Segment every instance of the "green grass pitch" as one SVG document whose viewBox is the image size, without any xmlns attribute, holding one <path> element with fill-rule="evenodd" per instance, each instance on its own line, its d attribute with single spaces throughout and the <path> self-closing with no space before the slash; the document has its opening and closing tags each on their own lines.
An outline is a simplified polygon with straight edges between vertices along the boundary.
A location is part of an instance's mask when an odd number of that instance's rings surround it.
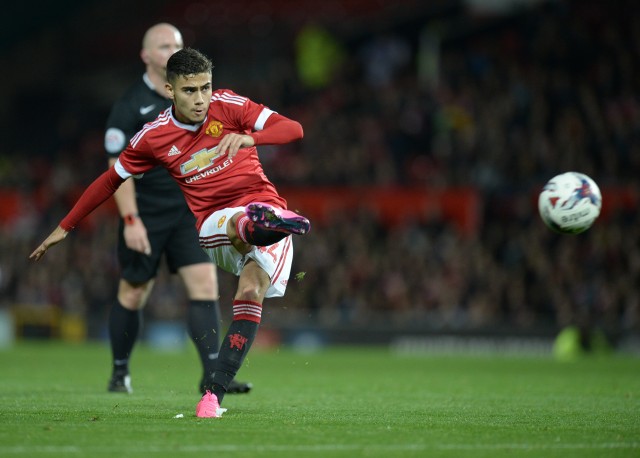
<svg viewBox="0 0 640 458">
<path fill-rule="evenodd" d="M 0 352 L 0 457 L 188 457 L 192 456 L 295 457 L 640 457 L 640 360 L 633 357 L 594 358 L 562 363 L 549 358 L 488 355 L 399 355 L 382 348 L 334 348 L 313 353 L 298 353 L 282 348 L 278 350 L 254 349 L 237 378 L 254 382 L 254 390 L 248 395 L 227 395 L 223 406 L 230 410 L 220 419 L 199 419 L 194 416 L 200 370 L 192 347 L 167 353 L 140 346 L 132 359 L 133 395 L 106 393 L 106 383 L 110 372 L 108 347 L 102 343 L 75 345 L 49 342 L 21 343 Z"/>
</svg>

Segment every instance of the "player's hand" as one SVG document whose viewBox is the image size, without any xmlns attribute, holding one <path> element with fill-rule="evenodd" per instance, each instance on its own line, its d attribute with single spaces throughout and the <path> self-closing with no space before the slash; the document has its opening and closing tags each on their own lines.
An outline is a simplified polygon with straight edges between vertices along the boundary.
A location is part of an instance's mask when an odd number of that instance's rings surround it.
<svg viewBox="0 0 640 458">
<path fill-rule="evenodd" d="M 255 144 L 253 137 L 247 135 L 231 133 L 224 136 L 221 141 L 217 146 L 217 150 L 221 155 L 227 152 L 230 159 L 234 158 L 240 148 L 254 146 Z"/>
<path fill-rule="evenodd" d="M 149 255 L 151 254 L 151 246 L 148 238 L 147 231 L 145 226 L 140 218 L 136 218 L 132 225 L 125 225 L 124 230 L 124 238 L 126 246 L 130 249 L 134 251 Z"/>
<path fill-rule="evenodd" d="M 40 244 L 37 249 L 32 252 L 29 258 L 37 261 L 41 259 L 49 248 L 55 245 L 63 240 L 67 236 L 68 232 L 59 226 Z"/>
</svg>

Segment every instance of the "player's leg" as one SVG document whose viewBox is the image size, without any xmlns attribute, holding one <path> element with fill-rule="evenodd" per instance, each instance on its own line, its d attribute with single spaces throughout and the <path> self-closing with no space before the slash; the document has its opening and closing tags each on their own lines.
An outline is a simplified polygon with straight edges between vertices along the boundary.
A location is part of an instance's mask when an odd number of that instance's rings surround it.
<svg viewBox="0 0 640 458">
<path fill-rule="evenodd" d="M 235 377 L 255 339 L 261 319 L 262 305 L 265 295 L 271 284 L 269 276 L 253 259 L 249 259 L 242 270 L 239 279 L 238 287 L 233 304 L 233 319 L 225 336 L 221 346 L 216 370 L 213 376 L 211 390 L 221 404 L 231 382 Z"/>
<path fill-rule="evenodd" d="M 245 208 L 240 207 L 215 211 L 203 224 L 200 231 L 200 244 L 217 266 L 240 277 L 233 305 L 233 320 L 223 341 L 218 358 L 218 366 L 212 380 L 211 390 L 214 394 L 205 394 L 196 408 L 197 416 L 215 416 L 216 409 L 228 391 L 229 384 L 239 369 L 256 335 L 262 312 L 262 302 L 265 297 L 283 296 L 288 282 L 293 254 L 292 237 L 285 234 L 285 238 L 268 246 L 253 245 L 244 241 L 237 234 L 242 229 L 237 229 L 238 218 L 247 217 Z"/>
<path fill-rule="evenodd" d="M 210 384 L 212 375 L 215 370 L 220 343 L 222 337 L 220 320 L 219 299 L 219 292 L 216 268 L 199 244 L 198 235 L 195 229 L 195 219 L 190 212 L 177 221 L 171 236 L 167 241 L 165 248 L 166 258 L 171 272 L 177 272 L 183 281 L 189 301 L 187 311 L 187 327 L 188 333 L 198 352 L 203 370 L 199 385 L 199 390 L 203 395 Z M 248 393 L 252 387 L 250 383 L 233 381 L 229 388 L 229 393 Z"/>
<path fill-rule="evenodd" d="M 256 246 L 269 246 L 275 244 L 290 234 L 303 235 L 310 231 L 310 223 L 307 218 L 294 212 L 276 207 L 266 203 L 255 202 L 246 206 L 243 213 L 234 216 L 234 225 L 230 230 L 230 238 L 236 247 L 235 236 L 246 244 Z M 239 252 L 246 252 L 246 248 L 240 248 Z"/>
<path fill-rule="evenodd" d="M 117 296 L 117 300 L 109 312 L 108 327 L 112 356 L 112 375 L 108 385 L 108 391 L 132 393 L 131 382 L 129 372 L 129 361 L 142 324 L 142 310 L 153 287 L 154 279 L 140 283 L 131 283 L 124 279 L 120 279 Z"/>
</svg>

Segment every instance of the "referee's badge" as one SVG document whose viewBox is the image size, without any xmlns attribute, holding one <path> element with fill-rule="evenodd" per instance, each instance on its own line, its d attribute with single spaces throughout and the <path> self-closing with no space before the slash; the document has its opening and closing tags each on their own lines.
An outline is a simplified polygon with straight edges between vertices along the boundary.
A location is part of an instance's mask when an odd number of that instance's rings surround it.
<svg viewBox="0 0 640 458">
<path fill-rule="evenodd" d="M 226 220 L 226 216 L 224 214 L 219 220 L 217 225 L 219 229 L 220 229 Z"/>
<path fill-rule="evenodd" d="M 223 131 L 223 126 L 221 122 L 216 120 L 212 120 L 207 127 L 205 133 L 213 137 L 214 138 L 220 137 Z"/>
</svg>

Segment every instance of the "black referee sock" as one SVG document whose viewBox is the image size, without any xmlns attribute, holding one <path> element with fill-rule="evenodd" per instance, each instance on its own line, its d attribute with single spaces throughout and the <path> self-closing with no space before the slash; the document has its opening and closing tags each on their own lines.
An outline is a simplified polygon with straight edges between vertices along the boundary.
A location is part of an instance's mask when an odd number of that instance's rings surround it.
<svg viewBox="0 0 640 458">
<path fill-rule="evenodd" d="M 113 360 L 113 372 L 124 373 L 129 373 L 128 363 L 142 323 L 142 315 L 141 310 L 137 310 L 133 311 L 125 308 L 116 300 L 115 304 L 111 307 L 108 323 L 110 341 Z"/>
<path fill-rule="evenodd" d="M 257 322 L 246 320 L 234 320 L 231 324 L 220 349 L 218 363 L 213 380 L 213 392 L 221 403 L 229 383 L 233 380 L 241 366 L 256 336 L 259 325 Z"/>
<path fill-rule="evenodd" d="M 197 348 L 205 376 L 212 374 L 215 371 L 220 347 L 220 313 L 218 300 L 190 300 L 188 305 L 187 320 L 187 328 L 189 335 Z"/>
</svg>

